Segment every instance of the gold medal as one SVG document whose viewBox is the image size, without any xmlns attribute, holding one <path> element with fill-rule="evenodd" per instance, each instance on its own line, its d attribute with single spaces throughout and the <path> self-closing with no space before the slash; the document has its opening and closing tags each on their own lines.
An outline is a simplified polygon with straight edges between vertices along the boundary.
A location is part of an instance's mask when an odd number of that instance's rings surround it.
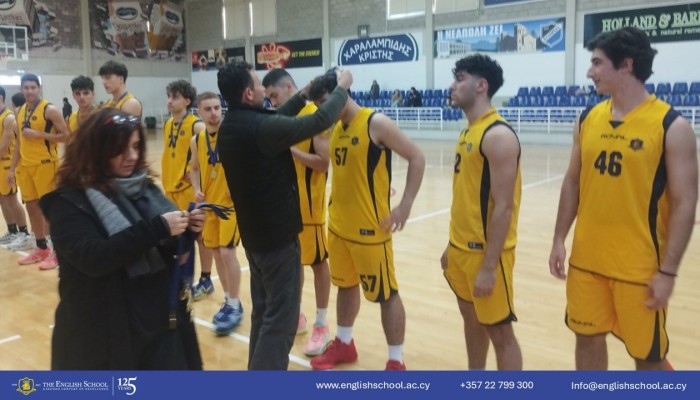
<svg viewBox="0 0 700 400">
<path fill-rule="evenodd" d="M 217 171 L 216 170 L 212 170 L 210 174 L 211 178 L 216 178 L 217 174 Z"/>
</svg>

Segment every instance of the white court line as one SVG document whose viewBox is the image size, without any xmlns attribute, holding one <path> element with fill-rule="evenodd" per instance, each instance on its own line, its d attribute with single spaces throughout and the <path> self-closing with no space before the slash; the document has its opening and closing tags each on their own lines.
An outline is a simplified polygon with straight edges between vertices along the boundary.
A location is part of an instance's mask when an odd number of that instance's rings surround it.
<svg viewBox="0 0 700 400">
<path fill-rule="evenodd" d="M 534 182 L 522 186 L 522 190 L 526 190 L 562 179 L 565 176 L 562 174 L 547 179 Z M 406 223 L 411 223 L 416 222 L 436 216 L 444 214 L 449 212 L 450 208 L 443 209 L 426 214 L 412 218 L 408 219 Z"/>
<path fill-rule="evenodd" d="M 19 335 L 16 335 L 1 339 L 0 340 L 0 344 L 4 344 L 10 342 L 21 339 L 21 336 Z"/>
<path fill-rule="evenodd" d="M 292 362 L 303 367 L 311 369 L 311 366 L 309 360 L 302 358 L 290 353 L 289 356 L 290 362 Z M 228 336 L 243 343 L 247 344 L 251 343 L 249 337 L 234 332 L 226 336 Z M 195 324 L 205 327 L 213 331 L 214 329 L 214 325 L 207 321 L 203 320 L 199 318 L 194 319 Z"/>
</svg>

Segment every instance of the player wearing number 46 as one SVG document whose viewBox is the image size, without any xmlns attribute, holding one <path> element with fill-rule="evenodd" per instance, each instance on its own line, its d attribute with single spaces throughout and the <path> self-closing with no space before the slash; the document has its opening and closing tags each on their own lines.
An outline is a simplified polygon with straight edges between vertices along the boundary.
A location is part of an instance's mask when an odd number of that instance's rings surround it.
<svg viewBox="0 0 700 400">
<path fill-rule="evenodd" d="M 517 320 L 514 307 L 513 276 L 518 216 L 521 196 L 520 147 L 516 133 L 492 106 L 491 99 L 504 82 L 502 69 L 498 63 L 485 55 L 476 54 L 457 61 L 453 70 L 454 80 L 450 88 L 452 105 L 462 108 L 468 120 L 468 126 L 460 133 L 455 151 L 452 203 L 448 245 L 440 260 L 444 275 L 455 295 L 463 319 L 469 369 L 485 370 L 489 342 L 493 342 L 498 370 L 522 370 L 522 355 L 511 324 Z"/>
<path fill-rule="evenodd" d="M 332 283 L 338 287 L 337 304 L 337 337 L 322 354 L 312 359 L 311 364 L 314 369 L 329 369 L 340 363 L 355 362 L 357 355 L 351 329 L 360 309 L 360 283 L 366 299 L 380 304 L 383 326 L 389 349 L 386 370 L 404 370 L 403 351 L 405 328 L 405 312 L 398 290 L 398 284 L 394 273 L 392 232 L 404 228 L 423 177 L 425 162 L 422 152 L 389 118 L 368 108 L 361 108 L 350 98 L 344 108 L 330 138 L 330 151 L 333 164 L 332 191 L 330 198 L 328 248 Z M 391 159 L 392 151 L 409 161 L 404 193 L 398 206 L 391 211 L 390 206 Z M 309 90 L 310 98 L 318 105 L 324 103 L 337 84 L 335 71 L 330 71 L 325 75 L 314 79 Z"/>
<path fill-rule="evenodd" d="M 571 159 L 562 187 L 553 245 L 549 261 L 550 273 L 565 280 L 565 239 L 572 224 L 576 220 L 567 284 L 566 324 L 576 335 L 576 368 L 580 370 L 607 370 L 606 336 L 610 332 L 623 341 L 638 369 L 665 369 L 669 342 L 666 330 L 667 309 L 682 257 L 691 235 L 698 196 L 698 166 L 695 135 L 689 123 L 667 104 L 646 91 L 644 83 L 652 73 L 652 64 L 656 51 L 643 31 L 629 27 L 599 35 L 586 45 L 593 54 L 587 76 L 593 80 L 598 93 L 612 97 L 581 114 L 574 128 Z"/>
</svg>

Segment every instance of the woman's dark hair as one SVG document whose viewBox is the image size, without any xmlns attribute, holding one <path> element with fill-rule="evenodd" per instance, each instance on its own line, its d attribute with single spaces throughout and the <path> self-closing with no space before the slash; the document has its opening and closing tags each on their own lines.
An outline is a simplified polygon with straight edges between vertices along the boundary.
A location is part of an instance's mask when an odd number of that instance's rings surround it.
<svg viewBox="0 0 700 400">
<path fill-rule="evenodd" d="M 137 131 L 140 139 L 139 156 L 135 171 L 140 171 L 146 167 L 148 176 L 152 178 L 154 174 L 146 164 L 146 138 L 139 119 L 132 115 L 113 108 L 101 110 L 92 114 L 82 123 L 77 131 L 67 144 L 63 161 L 57 172 L 56 179 L 58 187 L 67 186 L 79 188 L 94 188 L 109 194 L 113 192 L 110 181 L 114 176 L 111 172 L 111 159 L 125 152 L 133 132 Z"/>
</svg>

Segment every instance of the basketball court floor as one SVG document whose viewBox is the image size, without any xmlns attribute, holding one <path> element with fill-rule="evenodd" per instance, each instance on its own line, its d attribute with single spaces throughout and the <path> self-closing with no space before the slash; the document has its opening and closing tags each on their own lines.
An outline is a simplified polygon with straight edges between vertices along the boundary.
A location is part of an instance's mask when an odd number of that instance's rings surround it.
<svg viewBox="0 0 700 400">
<path fill-rule="evenodd" d="M 416 142 L 426 155 L 427 166 L 422 186 L 405 229 L 394 236 L 395 267 L 407 316 L 405 359 L 408 370 L 466 370 L 467 362 L 461 317 L 453 294 L 442 276 L 439 259 L 447 243 L 453 166 L 453 141 L 420 139 Z M 551 276 L 547 265 L 557 210 L 559 191 L 568 162 L 570 146 L 523 144 L 521 161 L 523 190 L 519 224 L 515 276 L 516 335 L 522 348 L 525 370 L 574 370 L 574 336 L 564 324 L 565 283 Z M 16 253 L 0 248 L 0 370 L 47 370 L 50 366 L 50 346 L 57 296 L 58 270 L 40 272 L 36 266 L 18 266 Z M 685 254 L 670 306 L 667 327 L 671 344 L 668 358 L 677 370 L 700 370 L 700 335 L 696 325 L 700 318 L 700 296 L 696 295 L 700 282 L 700 213 L 695 232 Z M 215 294 L 193 305 L 205 370 L 246 370 L 251 310 L 247 262 L 240 248 L 237 255 L 243 267 L 241 297 L 245 311 L 244 322 L 231 335 L 219 337 L 212 332 L 211 318 L 224 299 L 217 279 Z M 383 370 L 387 357 L 387 349 L 381 325 L 379 306 L 364 300 L 353 332 L 360 359 L 356 363 L 338 368 L 353 370 Z M 619 340 L 609 335 L 609 367 L 615 370 L 632 370 L 634 365 Z M 290 356 L 289 370 L 309 370 L 309 359 L 302 354 L 309 333 L 297 337 Z M 302 302 L 311 325 L 315 314 L 313 272 L 307 266 Z M 394 156 L 392 186 L 397 190 L 392 200 L 395 205 L 401 197 L 405 180 L 407 163 Z M 148 135 L 149 158 L 155 170 L 159 170 L 163 133 L 152 131 Z M 336 289 L 332 287 L 329 311 L 330 334 L 335 334 L 335 305 Z M 495 357 L 491 348 L 487 365 L 487 369 L 496 369 Z M 568 242 L 570 251 L 571 233 Z"/>
</svg>

